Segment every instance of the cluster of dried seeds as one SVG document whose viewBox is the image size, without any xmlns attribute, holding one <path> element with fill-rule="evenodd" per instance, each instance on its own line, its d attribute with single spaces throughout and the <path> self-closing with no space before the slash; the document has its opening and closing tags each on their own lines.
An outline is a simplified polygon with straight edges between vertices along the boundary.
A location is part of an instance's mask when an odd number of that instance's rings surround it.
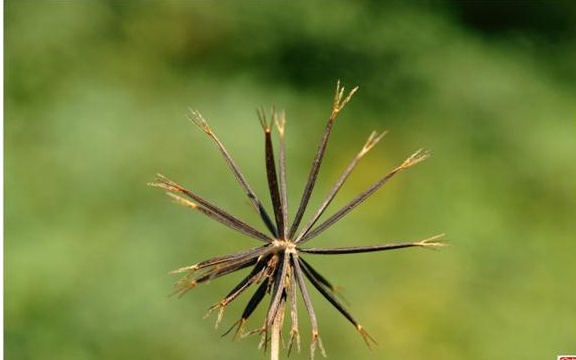
<svg viewBox="0 0 576 360">
<path fill-rule="evenodd" d="M 300 225 L 314 187 L 335 119 L 357 90 L 356 87 L 345 96 L 344 88 L 338 83 L 331 113 L 311 168 L 305 188 L 292 223 L 289 222 L 286 182 L 285 137 L 285 114 L 273 111 L 269 122 L 263 110 L 258 112 L 265 138 L 265 157 L 268 185 L 274 212 L 273 219 L 267 212 L 227 150 L 199 113 L 191 111 L 191 121 L 211 138 L 268 230 L 268 235 L 255 228 L 203 198 L 161 175 L 150 185 L 164 189 L 180 204 L 192 208 L 225 225 L 245 235 L 260 241 L 263 245 L 239 252 L 216 257 L 171 272 L 184 275 L 176 284 L 175 294 L 181 295 L 200 284 L 245 268 L 252 269 L 224 298 L 210 308 L 210 312 L 218 310 L 217 326 L 221 321 L 225 307 L 252 286 L 257 286 L 240 318 L 227 333 L 236 328 L 237 337 L 257 333 L 262 334 L 261 347 L 270 346 L 272 359 L 278 359 L 286 309 L 289 308 L 291 324 L 287 346 L 289 353 L 294 343 L 300 351 L 300 339 L 298 321 L 297 293 L 300 292 L 311 326 L 310 358 L 313 358 L 317 346 L 325 356 L 318 329 L 318 323 L 308 290 L 306 280 L 346 318 L 354 325 L 368 346 L 374 341 L 336 297 L 336 288 L 303 258 L 303 254 L 344 254 L 380 251 L 412 247 L 438 247 L 444 244 L 436 241 L 442 234 L 417 242 L 393 243 L 378 245 L 335 248 L 304 248 L 304 244 L 320 234 L 362 203 L 396 174 L 427 159 L 428 154 L 419 150 L 321 223 L 317 223 L 361 158 L 373 148 L 384 135 L 373 132 L 334 185 L 321 205 L 300 231 Z M 244 325 L 264 298 L 266 294 L 270 294 L 270 301 L 263 325 L 256 330 L 245 332 Z M 279 140 L 278 172 L 272 138 L 272 130 L 275 126 Z"/>
</svg>

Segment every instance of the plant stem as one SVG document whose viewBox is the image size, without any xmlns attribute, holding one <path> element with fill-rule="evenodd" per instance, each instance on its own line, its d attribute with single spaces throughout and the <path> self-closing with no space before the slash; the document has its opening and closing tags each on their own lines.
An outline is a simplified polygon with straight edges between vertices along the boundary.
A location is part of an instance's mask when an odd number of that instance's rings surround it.
<svg viewBox="0 0 576 360">
<path fill-rule="evenodd" d="M 281 334 L 280 334 L 283 323 L 284 317 L 284 306 L 281 306 L 277 312 L 272 326 L 271 333 L 271 360 L 279 360 Z"/>
</svg>

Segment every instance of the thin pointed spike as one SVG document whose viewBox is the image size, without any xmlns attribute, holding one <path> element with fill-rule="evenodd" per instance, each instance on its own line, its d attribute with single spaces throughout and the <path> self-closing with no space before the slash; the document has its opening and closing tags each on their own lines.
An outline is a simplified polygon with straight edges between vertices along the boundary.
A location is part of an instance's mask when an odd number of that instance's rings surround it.
<svg viewBox="0 0 576 360">
<path fill-rule="evenodd" d="M 284 289 L 283 276 L 285 276 L 286 266 L 285 253 L 281 261 L 276 260 L 276 264 L 278 264 L 274 270 L 273 277 L 270 290 L 272 295 L 270 301 L 264 325 L 264 329 L 268 329 L 271 327 L 274 320 L 276 316 L 276 313 L 279 307 Z M 278 257 L 282 255 L 277 255 Z"/>
<path fill-rule="evenodd" d="M 275 272 L 274 285 L 272 293 L 273 294 L 266 319 L 265 328 L 269 328 L 271 327 L 276 316 L 277 311 L 279 311 L 281 301 L 283 296 L 285 292 L 285 287 L 286 275 L 288 270 L 289 260 L 289 254 L 283 254 L 283 258 L 279 266 Z"/>
<path fill-rule="evenodd" d="M 270 341 L 269 334 L 269 329 L 267 329 L 264 325 L 262 328 L 253 330 L 248 334 L 259 333 L 260 335 L 260 340 L 257 348 L 263 350 L 263 352 L 266 352 L 267 350 L 268 345 Z"/>
<path fill-rule="evenodd" d="M 296 232 L 301 221 L 312 193 L 325 151 L 330 133 L 333 125 L 333 120 L 329 120 L 327 124 L 321 141 L 316 153 L 303 194 L 290 230 L 290 234 L 289 237 L 292 238 Z"/>
<path fill-rule="evenodd" d="M 290 300 L 290 307 L 291 325 L 290 336 L 288 344 L 288 356 L 290 355 L 292 347 L 295 339 L 296 342 L 297 352 L 300 353 L 301 347 L 298 322 L 298 310 L 297 301 L 296 284 L 294 280 L 294 267 L 290 266 L 290 274 L 291 279 L 288 284 L 288 296 Z"/>
<path fill-rule="evenodd" d="M 263 110 L 259 110 L 258 113 L 265 135 L 265 158 L 267 178 L 271 200 L 276 222 L 276 228 L 279 232 L 274 235 L 284 240 L 284 218 L 282 212 L 282 199 L 281 199 L 274 155 L 271 132 L 271 127 L 268 123 L 266 116 Z M 273 120 L 270 124 L 274 124 Z"/>
<path fill-rule="evenodd" d="M 320 292 L 322 296 L 330 302 L 348 321 L 354 325 L 354 326 L 359 332 L 368 346 L 369 348 L 370 346 L 369 340 L 375 341 L 373 339 L 363 328 L 355 319 L 334 296 L 323 287 L 321 283 L 307 267 L 302 267 L 303 271 L 305 275 L 315 288 Z"/>
<path fill-rule="evenodd" d="M 256 291 L 253 296 L 249 301 L 241 317 L 247 320 L 260 303 L 264 296 L 268 287 L 267 281 L 263 281 Z"/>
<path fill-rule="evenodd" d="M 359 88 L 357 86 L 350 91 L 346 98 L 343 98 L 345 92 L 345 88 L 341 85 L 338 79 L 337 83 L 335 95 L 332 110 L 332 116 L 336 116 L 338 112 L 340 112 L 344 107 L 351 99 L 352 97 Z"/>
<path fill-rule="evenodd" d="M 310 271 L 319 282 L 328 290 L 335 296 L 337 296 L 344 304 L 349 305 L 348 301 L 339 290 L 339 288 L 333 285 L 307 262 L 301 257 L 299 258 L 302 267 L 306 267 L 308 271 Z"/>
<path fill-rule="evenodd" d="M 190 120 L 212 139 L 223 157 L 228 166 L 231 170 L 252 204 L 259 214 L 266 226 L 272 234 L 277 234 L 273 223 L 261 203 L 236 164 L 229 153 L 221 142 L 208 125 L 205 120 L 199 112 L 192 110 Z"/>
<path fill-rule="evenodd" d="M 251 259 L 244 259 L 240 261 L 236 261 L 225 265 L 220 267 L 216 267 L 207 271 L 193 280 L 189 280 L 190 276 L 184 276 L 181 280 L 176 283 L 176 287 L 183 288 L 181 289 L 187 288 L 189 283 L 195 286 L 204 282 L 212 280 L 218 278 L 236 271 L 253 265 L 258 261 L 255 257 Z"/>
<path fill-rule="evenodd" d="M 190 272 L 184 275 L 181 279 L 176 282 L 175 286 L 181 288 L 190 287 L 189 284 L 193 284 L 195 286 L 200 283 L 212 280 L 219 277 L 255 264 L 258 260 L 258 256 L 244 256 L 221 264 L 215 265 L 205 271 L 192 280 L 193 272 Z"/>
<path fill-rule="evenodd" d="M 186 293 L 200 284 L 245 268 L 255 264 L 255 259 L 247 259 L 242 261 L 238 261 L 222 267 L 215 267 L 207 271 L 201 275 L 193 279 L 192 280 L 191 274 L 187 274 L 175 283 L 175 289 L 170 295 L 178 295 L 178 297 L 182 297 Z"/>
<path fill-rule="evenodd" d="M 407 159 L 399 166 L 390 172 L 356 197 L 341 209 L 315 228 L 309 232 L 300 239 L 299 244 L 306 242 L 318 235 L 343 217 L 363 202 L 395 175 L 404 170 L 425 160 L 429 155 L 421 150 L 419 150 Z"/>
<path fill-rule="evenodd" d="M 337 288 L 330 283 L 326 278 L 319 273 L 306 261 L 301 257 L 299 259 L 302 267 L 306 267 L 308 271 L 312 273 L 317 280 L 324 286 L 329 289 L 332 293 L 337 293 Z"/>
<path fill-rule="evenodd" d="M 297 230 L 310 199 L 311 194 L 314 187 L 331 132 L 336 117 L 358 88 L 354 88 L 343 101 L 344 88 L 340 86 L 340 82 L 338 82 L 332 111 L 314 159 L 312 165 L 306 185 L 292 225 L 290 231 L 290 238 L 293 237 Z"/>
<path fill-rule="evenodd" d="M 228 293 L 222 300 L 215 304 L 210 307 L 209 313 L 218 308 L 222 311 L 227 305 L 233 301 L 239 296 L 247 289 L 253 284 L 259 281 L 262 277 L 264 273 L 267 260 L 263 259 L 256 264 L 249 274 Z M 216 327 L 221 320 L 221 316 L 219 315 Z"/>
<path fill-rule="evenodd" d="M 211 136 L 212 131 L 211 129 L 201 114 L 197 111 L 189 107 L 190 115 L 188 115 L 188 120 L 190 121 L 202 131 L 206 134 L 210 136 Z"/>
<path fill-rule="evenodd" d="M 276 123 L 276 127 L 279 137 L 279 179 L 280 193 L 282 209 L 283 224 L 284 226 L 282 231 L 284 235 L 283 239 L 285 239 L 288 232 L 288 205 L 286 171 L 286 162 L 285 135 L 285 113 L 281 111 L 280 115 L 276 113 L 276 117 L 273 119 Z"/>
<path fill-rule="evenodd" d="M 304 281 L 304 275 L 302 269 L 299 262 L 299 258 L 297 253 L 292 253 L 291 258 L 295 276 L 307 311 L 311 326 L 312 336 L 310 347 L 310 355 L 311 359 L 313 359 L 316 347 L 317 343 L 318 344 L 324 357 L 326 356 L 319 334 L 317 320 L 310 296 L 307 289 L 306 285 Z"/>
<path fill-rule="evenodd" d="M 224 336 L 228 335 L 236 326 L 237 328 L 234 338 L 236 339 L 239 336 L 241 336 L 243 328 L 245 324 L 245 319 L 242 319 L 238 320 L 227 330 L 222 334 L 221 333 L 221 337 L 226 337 Z"/>
<path fill-rule="evenodd" d="M 196 281 L 192 280 L 188 281 L 188 282 L 177 285 L 176 289 L 169 294 L 169 296 L 177 296 L 179 299 L 189 291 L 195 288 L 198 284 Z"/>
<path fill-rule="evenodd" d="M 354 158 L 345 170 L 332 188 L 324 201 L 316 212 L 302 230 L 294 242 L 298 243 L 303 236 L 305 236 L 316 223 L 321 216 L 332 201 L 343 185 L 362 157 L 368 153 L 381 139 L 386 133 L 386 131 L 378 135 L 376 132 L 372 132 L 362 148 Z"/>
<path fill-rule="evenodd" d="M 254 293 L 247 304 L 241 316 L 241 319 L 236 322 L 230 329 L 225 332 L 222 336 L 226 335 L 238 324 L 236 332 L 235 339 L 241 332 L 243 326 L 256 308 L 257 308 L 266 293 L 267 287 L 268 286 L 266 281 L 263 281 Z"/>
<path fill-rule="evenodd" d="M 259 259 L 257 263 L 247 276 L 228 293 L 225 298 L 226 302 L 228 303 L 235 299 L 241 292 L 252 284 L 259 281 L 262 277 L 265 271 L 265 267 L 268 260 L 267 258 Z"/>
<path fill-rule="evenodd" d="M 211 208 L 204 207 L 180 196 L 167 192 L 167 195 L 174 199 L 178 203 L 184 206 L 189 207 L 202 213 L 211 218 L 232 229 L 251 237 L 264 242 L 270 242 L 271 240 L 268 236 L 262 233 L 235 217 L 212 205 Z"/>
<path fill-rule="evenodd" d="M 270 242 L 272 240 L 269 236 L 264 234 L 232 215 L 205 199 L 186 189 L 169 179 L 160 174 L 157 174 L 157 183 L 148 183 L 149 186 L 157 187 L 172 192 L 180 193 L 199 203 L 203 207 L 241 228 L 245 230 L 247 235 L 254 237 L 266 242 Z M 178 201 L 180 203 L 184 205 L 194 207 L 189 203 Z"/>
<path fill-rule="evenodd" d="M 218 329 L 220 324 L 222 320 L 224 315 L 225 307 L 221 307 L 218 312 L 217 318 L 214 328 L 217 329 Z M 209 317 L 209 316 L 213 310 L 211 309 L 209 309 L 208 313 L 203 317 L 205 318 Z"/>
<path fill-rule="evenodd" d="M 329 255 L 342 254 L 363 253 L 398 249 L 412 247 L 432 247 L 432 248 L 445 246 L 446 243 L 434 241 L 444 236 L 444 234 L 439 234 L 427 239 L 417 242 L 393 243 L 377 245 L 365 246 L 330 248 L 316 248 L 300 249 L 300 251 L 304 253 Z"/>
<path fill-rule="evenodd" d="M 182 267 L 178 269 L 169 272 L 169 274 L 176 274 L 186 272 L 194 272 L 200 269 L 226 262 L 231 261 L 239 260 L 240 258 L 257 257 L 261 256 L 263 254 L 269 249 L 267 245 L 262 246 L 239 252 L 215 257 L 189 266 Z"/>
</svg>

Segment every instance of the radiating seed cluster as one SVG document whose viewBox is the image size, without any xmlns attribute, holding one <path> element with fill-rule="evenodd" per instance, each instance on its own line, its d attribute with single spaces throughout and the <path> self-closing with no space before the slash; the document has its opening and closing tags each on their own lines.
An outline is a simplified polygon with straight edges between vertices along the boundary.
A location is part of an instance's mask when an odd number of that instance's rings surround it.
<svg viewBox="0 0 576 360">
<path fill-rule="evenodd" d="M 377 144 L 384 134 L 371 133 L 360 151 L 354 157 L 311 218 L 300 228 L 302 220 L 315 185 L 335 119 L 357 90 L 356 87 L 345 96 L 344 88 L 338 83 L 330 115 L 317 151 L 301 198 L 291 224 L 289 219 L 286 179 L 285 136 L 285 113 L 272 112 L 270 122 L 263 111 L 257 111 L 265 137 L 265 160 L 268 186 L 274 213 L 270 216 L 234 161 L 224 146 L 201 115 L 195 111 L 191 111 L 191 121 L 211 138 L 266 227 L 267 232 L 262 232 L 203 198 L 161 175 L 150 185 L 164 189 L 180 204 L 192 208 L 233 229 L 262 243 L 262 245 L 240 252 L 219 256 L 175 270 L 173 274 L 185 274 L 176 284 L 175 293 L 181 296 L 198 285 L 245 268 L 250 268 L 248 273 L 224 298 L 210 307 L 210 312 L 218 311 L 217 326 L 221 321 L 225 307 L 251 287 L 255 288 L 239 319 L 226 333 L 236 328 L 236 336 L 243 336 L 256 333 L 261 335 L 261 348 L 270 347 L 272 359 L 278 359 L 287 307 L 290 315 L 290 327 L 287 344 L 288 354 L 294 344 L 300 351 L 300 341 L 297 299 L 299 292 L 311 325 L 310 355 L 312 359 L 317 348 L 325 355 L 319 332 L 318 323 L 309 292 L 306 280 L 345 317 L 358 331 L 368 346 L 374 341 L 336 297 L 336 288 L 303 258 L 303 254 L 347 254 L 389 250 L 411 247 L 436 247 L 444 244 L 436 241 L 442 234 L 417 242 L 393 243 L 379 245 L 332 248 L 304 248 L 304 244 L 319 235 L 363 202 L 398 173 L 425 160 L 429 154 L 419 150 L 318 225 L 319 220 L 359 161 Z M 245 331 L 246 322 L 268 293 L 270 300 L 263 325 L 252 331 Z M 275 158 L 272 133 L 275 127 L 279 142 L 278 159 Z"/>
</svg>

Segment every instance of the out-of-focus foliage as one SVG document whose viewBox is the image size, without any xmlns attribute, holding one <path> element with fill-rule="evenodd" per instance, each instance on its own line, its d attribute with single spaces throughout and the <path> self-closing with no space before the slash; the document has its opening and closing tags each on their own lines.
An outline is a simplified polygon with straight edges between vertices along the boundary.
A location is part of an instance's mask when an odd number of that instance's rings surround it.
<svg viewBox="0 0 576 360">
<path fill-rule="evenodd" d="M 223 329 L 213 330 L 212 319 L 202 320 L 205 310 L 227 292 L 237 279 L 222 279 L 199 288 L 180 300 L 168 297 L 172 280 L 166 271 L 255 244 L 194 212 L 174 205 L 162 193 L 145 185 L 159 171 L 257 225 L 256 218 L 213 145 L 184 118 L 189 106 L 201 111 L 227 146 L 259 193 L 265 194 L 262 135 L 253 108 L 274 105 L 286 109 L 290 192 L 296 204 L 329 108 L 336 80 L 361 89 L 337 122 L 320 177 L 319 194 L 324 194 L 373 128 L 391 130 L 350 179 L 335 205 L 340 205 L 421 146 L 431 150 L 433 158 L 393 180 L 378 195 L 313 243 L 317 246 L 340 246 L 420 239 L 444 231 L 452 246 L 437 252 L 413 250 L 335 258 L 307 257 L 325 276 L 342 287 L 351 310 L 380 345 L 368 352 L 354 329 L 317 295 L 315 301 L 324 343 L 330 359 L 463 359 L 554 358 L 557 354 L 576 352 L 575 238 L 574 234 L 576 158 L 574 22 L 576 18 L 575 2 L 496 3 L 434 2 L 407 5 L 402 2 L 266 2 L 6 1 L 5 8 L 5 359 L 249 359 L 259 357 L 256 337 L 237 342 L 218 337 L 240 315 L 241 303 L 227 310 Z M 305 328 L 302 336 L 306 347 L 309 339 Z M 250 325 L 260 326 L 259 313 Z M 307 358 L 307 351 L 292 358 Z"/>
</svg>

